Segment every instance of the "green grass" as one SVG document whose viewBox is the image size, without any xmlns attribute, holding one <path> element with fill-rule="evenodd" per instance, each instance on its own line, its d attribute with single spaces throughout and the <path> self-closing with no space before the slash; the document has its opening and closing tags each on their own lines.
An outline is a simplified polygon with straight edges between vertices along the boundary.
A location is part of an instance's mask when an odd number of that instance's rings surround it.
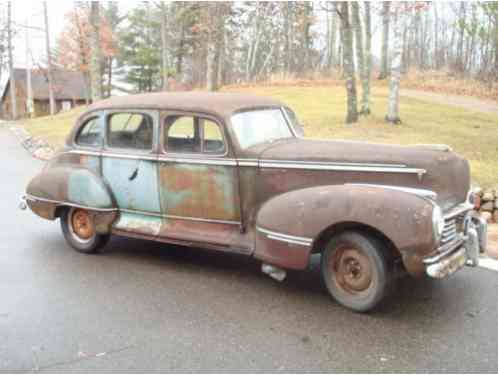
<svg viewBox="0 0 498 375">
<path fill-rule="evenodd" d="M 401 97 L 400 112 L 403 123 L 398 126 L 387 125 L 384 121 L 387 105 L 387 87 L 374 87 L 372 91 L 372 115 L 362 118 L 358 124 L 344 125 L 345 111 L 345 90 L 343 86 L 259 86 L 261 87 L 230 88 L 226 91 L 247 92 L 274 97 L 286 103 L 293 108 L 303 123 L 306 136 L 316 138 L 353 139 L 384 143 L 415 144 L 420 143 L 429 143 L 448 144 L 458 153 L 467 158 L 471 164 L 473 181 L 483 187 L 498 187 L 498 115 L 474 112 L 456 107 L 437 104 Z M 27 130 L 37 137 L 43 137 L 56 146 L 60 146 L 78 114 L 83 110 L 76 110 L 52 117 L 45 117 L 27 121 L 26 126 Z"/>
</svg>

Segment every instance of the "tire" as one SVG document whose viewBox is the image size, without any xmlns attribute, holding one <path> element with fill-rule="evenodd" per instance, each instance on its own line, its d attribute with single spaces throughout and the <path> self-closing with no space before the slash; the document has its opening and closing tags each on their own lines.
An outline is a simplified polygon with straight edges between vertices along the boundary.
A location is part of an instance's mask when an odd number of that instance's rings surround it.
<svg viewBox="0 0 498 375">
<path fill-rule="evenodd" d="M 392 268 L 385 255 L 382 242 L 372 237 L 359 232 L 349 231 L 333 237 L 327 245 L 321 259 L 321 274 L 330 295 L 342 305 L 358 312 L 367 312 L 376 307 L 388 293 L 392 279 Z"/>
<path fill-rule="evenodd" d="M 96 231 L 92 216 L 87 210 L 71 207 L 63 211 L 60 218 L 62 231 L 66 240 L 72 248 L 79 252 L 87 254 L 91 254 L 99 252 L 107 243 L 110 237 L 108 234 L 98 234 Z"/>
</svg>

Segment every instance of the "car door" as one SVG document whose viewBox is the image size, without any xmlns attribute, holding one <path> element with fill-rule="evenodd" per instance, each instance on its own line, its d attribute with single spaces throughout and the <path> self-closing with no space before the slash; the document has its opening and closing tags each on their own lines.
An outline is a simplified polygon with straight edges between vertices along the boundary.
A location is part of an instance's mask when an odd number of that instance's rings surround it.
<svg viewBox="0 0 498 375">
<path fill-rule="evenodd" d="M 222 125 L 216 118 L 205 115 L 169 112 L 162 119 L 162 150 L 159 157 L 159 196 L 164 219 L 161 236 L 224 246 L 236 246 L 240 233 L 241 215 L 236 161 L 230 157 L 230 153 Z"/>
<path fill-rule="evenodd" d="M 105 116 L 105 145 L 102 154 L 102 173 L 105 180 L 111 189 L 120 212 L 120 217 L 114 225 L 114 229 L 149 235 L 157 235 L 161 225 L 161 213 L 157 181 L 157 152 L 158 112 L 142 110 L 122 110 L 118 111 L 106 111 Z"/>
</svg>

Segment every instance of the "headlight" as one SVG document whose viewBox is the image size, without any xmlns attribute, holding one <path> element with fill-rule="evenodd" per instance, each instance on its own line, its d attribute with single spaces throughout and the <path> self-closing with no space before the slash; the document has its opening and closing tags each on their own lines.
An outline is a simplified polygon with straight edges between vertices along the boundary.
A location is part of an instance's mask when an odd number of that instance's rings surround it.
<svg viewBox="0 0 498 375">
<path fill-rule="evenodd" d="M 440 240 L 444 229 L 445 223 L 444 217 L 441 209 L 438 205 L 434 204 L 433 206 L 432 219 L 433 231 L 436 241 Z"/>
</svg>

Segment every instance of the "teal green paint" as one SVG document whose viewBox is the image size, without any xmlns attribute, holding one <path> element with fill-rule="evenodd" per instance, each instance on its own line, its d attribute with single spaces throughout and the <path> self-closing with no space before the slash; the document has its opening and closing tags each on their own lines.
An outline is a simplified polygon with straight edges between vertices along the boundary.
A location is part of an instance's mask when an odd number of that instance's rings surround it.
<svg viewBox="0 0 498 375">
<path fill-rule="evenodd" d="M 235 177 L 233 168 L 227 167 L 216 166 L 214 173 L 212 171 L 211 173 L 218 188 L 224 192 L 225 198 L 223 202 L 224 206 L 224 210 L 231 216 L 233 217 L 236 211 L 235 202 L 236 204 L 235 195 Z"/>
<path fill-rule="evenodd" d="M 75 170 L 70 173 L 68 184 L 68 198 L 70 202 L 90 207 L 104 208 L 108 208 L 112 206 L 112 201 L 104 185 L 92 174 L 86 170 Z"/>
<path fill-rule="evenodd" d="M 135 213 L 121 212 L 119 218 L 113 225 L 114 229 L 119 229 L 144 234 L 157 236 L 161 229 L 162 223 L 162 218 L 153 216 Z"/>
<path fill-rule="evenodd" d="M 103 174 L 108 184 L 110 185 L 119 207 L 121 208 L 137 210 L 157 213 L 161 212 L 159 201 L 159 196 L 157 184 L 157 166 L 155 161 L 129 159 L 109 158 L 104 157 L 102 162 Z M 136 172 L 136 176 L 132 179 L 129 178 Z"/>
</svg>

